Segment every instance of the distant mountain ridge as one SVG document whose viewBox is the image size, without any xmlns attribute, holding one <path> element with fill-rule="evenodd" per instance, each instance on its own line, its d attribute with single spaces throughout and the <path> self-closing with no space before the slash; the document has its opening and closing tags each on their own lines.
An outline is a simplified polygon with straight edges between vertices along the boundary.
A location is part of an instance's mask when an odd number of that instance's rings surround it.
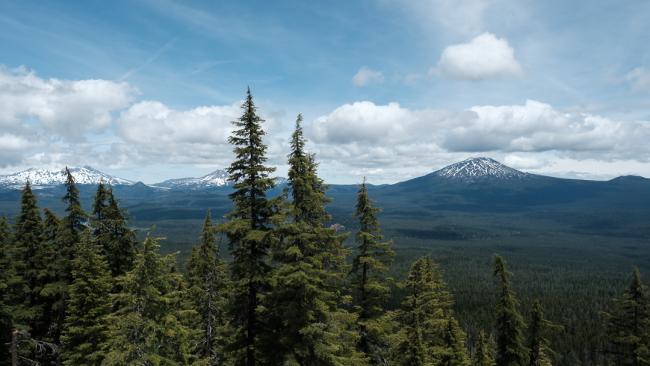
<svg viewBox="0 0 650 366">
<path fill-rule="evenodd" d="M 393 184 L 384 185 L 390 187 L 411 189 L 421 184 L 428 186 L 432 184 L 468 184 L 474 186 L 481 183 L 489 185 L 519 186 L 525 182 L 538 183 L 550 180 L 567 180 L 560 178 L 556 178 L 523 172 L 505 165 L 491 158 L 485 157 L 474 157 L 444 167 L 426 175 Z M 7 175 L 0 175 L 0 189 L 7 190 L 13 190 L 22 188 L 28 179 L 35 188 L 54 187 L 65 183 L 65 175 L 63 170 L 39 169 L 33 168 Z M 229 175 L 225 169 L 217 169 L 212 172 L 197 178 L 193 177 L 170 179 L 158 183 L 145 185 L 153 189 L 166 190 L 197 191 L 225 187 L 231 187 L 233 183 L 228 180 Z M 78 185 L 97 185 L 100 181 L 107 184 L 124 187 L 135 186 L 136 182 L 108 174 L 88 166 L 69 168 Z M 621 182 L 645 182 L 650 180 L 639 176 L 621 176 L 610 180 Z M 286 183 L 287 179 L 283 177 L 274 177 L 276 184 L 281 185 Z"/>
<path fill-rule="evenodd" d="M 228 174 L 225 170 L 217 169 L 217 170 L 198 178 L 189 177 L 185 178 L 171 179 L 151 185 L 153 186 L 173 189 L 176 188 L 184 188 L 197 189 L 213 187 L 220 187 L 230 185 L 228 178 Z"/>
<path fill-rule="evenodd" d="M 30 168 L 30 169 L 7 175 L 0 175 L 0 187 L 5 187 L 13 189 L 19 189 L 23 187 L 28 180 L 34 187 L 44 187 L 60 185 L 65 183 L 66 177 L 64 169 L 57 170 L 49 169 L 40 169 Z M 135 183 L 129 180 L 110 175 L 88 166 L 74 167 L 69 168 L 72 175 L 78 184 L 97 184 L 101 182 L 112 185 L 132 185 Z"/>
</svg>

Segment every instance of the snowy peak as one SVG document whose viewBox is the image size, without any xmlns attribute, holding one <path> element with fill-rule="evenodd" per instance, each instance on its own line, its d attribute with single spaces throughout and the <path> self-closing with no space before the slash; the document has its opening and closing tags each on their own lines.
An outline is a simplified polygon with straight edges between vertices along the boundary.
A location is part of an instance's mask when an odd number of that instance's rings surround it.
<svg viewBox="0 0 650 366">
<path fill-rule="evenodd" d="M 154 187 L 158 187 L 170 189 L 195 190 L 227 186 L 231 186 L 232 182 L 228 180 L 229 175 L 228 172 L 222 169 L 218 169 L 199 178 L 194 178 L 190 177 L 186 178 L 170 179 L 153 185 Z M 279 185 L 286 183 L 286 179 L 282 177 L 274 177 L 276 184 Z"/>
<path fill-rule="evenodd" d="M 229 185 L 228 174 L 225 170 L 219 169 L 198 178 L 191 178 L 193 177 L 186 178 L 170 179 L 154 185 L 154 186 L 168 188 L 181 188 L 194 189 L 214 187 L 219 187 Z"/>
<path fill-rule="evenodd" d="M 15 188 L 21 188 L 29 180 L 34 187 L 49 186 L 64 184 L 66 180 L 65 169 L 56 170 L 46 169 L 36 169 L 32 168 L 20 172 L 8 175 L 0 175 L 0 186 Z M 133 185 L 132 181 L 127 180 L 107 174 L 88 166 L 82 167 L 74 167 L 69 169 L 77 184 L 97 184 L 101 182 L 112 185 Z"/>
<path fill-rule="evenodd" d="M 504 165 L 493 159 L 484 157 L 477 158 L 472 158 L 450 165 L 435 172 L 433 174 L 440 177 L 465 180 L 469 180 L 489 178 L 506 179 L 522 179 L 531 175 L 517 170 Z"/>
</svg>

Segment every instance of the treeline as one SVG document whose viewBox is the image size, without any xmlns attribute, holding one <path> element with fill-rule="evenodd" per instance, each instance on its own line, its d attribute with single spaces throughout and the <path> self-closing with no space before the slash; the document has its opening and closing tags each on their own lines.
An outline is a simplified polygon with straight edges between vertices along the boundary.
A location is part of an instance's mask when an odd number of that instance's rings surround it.
<svg viewBox="0 0 650 366">
<path fill-rule="evenodd" d="M 539 302 L 522 314 L 504 259 L 496 255 L 494 265 L 496 303 L 493 327 L 479 332 L 478 340 L 469 346 L 453 310 L 454 303 L 439 267 L 429 256 L 414 260 L 405 279 L 397 282 L 388 275 L 394 255 L 391 242 L 383 238 L 373 203 L 363 182 L 358 191 L 355 215 L 359 225 L 352 249 L 343 244 L 349 234 L 332 224 L 326 209 L 326 187 L 318 175 L 315 156 L 306 151 L 300 115 L 290 142 L 288 189 L 279 198 L 266 196 L 273 187 L 272 168 L 267 166 L 262 124 L 249 90 L 230 140 L 236 156 L 228 171 L 235 186 L 230 196 L 234 207 L 224 220 L 214 224 L 208 211 L 202 233 L 182 272 L 174 255 L 160 255 L 157 239 L 151 234 L 139 244 L 109 186 L 99 184 L 90 214 L 83 211 L 74 179 L 67 170 L 65 215 L 61 219 L 46 209 L 41 213 L 28 181 L 22 192 L 21 212 L 13 224 L 0 219 L 0 365 L 301 365 L 362 365 L 527 366 L 552 365 L 556 356 L 548 341 L 562 327 L 547 320 Z M 616 365 L 650 365 L 650 308 L 648 292 L 636 270 L 631 284 L 606 316 L 610 341 L 603 358 L 605 363 Z M 404 295 L 398 308 L 388 310 L 387 303 L 396 285 Z M 219 243 L 227 244 L 233 261 L 225 262 Z"/>
</svg>

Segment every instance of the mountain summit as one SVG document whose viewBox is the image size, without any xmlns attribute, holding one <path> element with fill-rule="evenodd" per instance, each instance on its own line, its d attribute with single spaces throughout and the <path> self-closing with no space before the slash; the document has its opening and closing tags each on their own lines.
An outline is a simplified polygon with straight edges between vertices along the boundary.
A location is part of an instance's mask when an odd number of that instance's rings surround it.
<svg viewBox="0 0 650 366">
<path fill-rule="evenodd" d="M 198 178 L 189 177 L 187 178 L 169 179 L 159 183 L 157 183 L 153 186 L 175 189 L 197 189 L 213 187 L 219 187 L 229 185 L 228 174 L 225 170 L 217 169 L 217 170 Z"/>
<path fill-rule="evenodd" d="M 66 179 L 64 169 L 57 170 L 47 169 L 39 169 L 31 168 L 23 171 L 8 175 L 0 175 L 0 187 L 22 188 L 28 179 L 34 187 L 61 185 L 65 183 Z M 101 181 L 107 184 L 114 185 L 132 185 L 134 182 L 107 174 L 88 166 L 82 167 L 73 167 L 69 169 L 77 184 L 97 184 Z"/>
<path fill-rule="evenodd" d="M 487 178 L 510 179 L 519 179 L 529 177 L 531 175 L 509 167 L 493 159 L 484 157 L 477 157 L 464 160 L 445 167 L 433 173 L 433 175 L 446 178 L 465 180 L 470 180 Z"/>
</svg>

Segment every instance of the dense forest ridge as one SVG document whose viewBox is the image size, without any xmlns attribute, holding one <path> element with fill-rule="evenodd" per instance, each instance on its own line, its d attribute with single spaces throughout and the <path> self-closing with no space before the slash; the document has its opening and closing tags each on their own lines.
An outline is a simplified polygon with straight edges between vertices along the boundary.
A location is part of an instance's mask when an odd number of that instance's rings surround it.
<svg viewBox="0 0 650 366">
<path fill-rule="evenodd" d="M 279 197 L 266 197 L 274 185 L 273 168 L 266 166 L 266 147 L 261 139 L 265 132 L 249 91 L 231 139 L 236 158 L 228 169 L 228 179 L 233 182 L 233 209 L 223 222 L 214 224 L 208 210 L 201 235 L 183 274 L 174 255 L 161 256 L 155 233 L 139 244 L 110 186 L 99 182 L 90 214 L 83 211 L 74 174 L 65 168 L 65 214 L 59 218 L 47 209 L 41 213 L 29 182 L 22 188 L 21 211 L 14 223 L 0 220 L 0 366 L 38 362 L 44 365 L 292 365 L 503 366 L 552 365 L 559 356 L 552 350 L 550 338 L 563 327 L 548 321 L 539 302 L 522 311 L 505 260 L 497 254 L 493 261 L 494 291 L 493 326 L 478 331 L 470 342 L 453 309 L 454 300 L 434 259 L 425 256 L 413 261 L 406 276 L 396 281 L 387 274 L 395 255 L 392 242 L 383 238 L 375 207 L 365 182 L 358 187 L 354 216 L 358 223 L 352 248 L 344 245 L 347 234 L 330 227 L 324 183 L 318 176 L 316 158 L 305 150 L 300 115 L 292 136 L 287 191 Z M 595 359 L 598 365 L 647 365 L 650 354 L 650 299 L 639 272 L 634 270 L 631 283 L 603 318 L 608 327 L 608 343 Z M 401 303 L 396 309 L 387 308 L 387 298 L 401 288 Z M 217 238 L 228 246 L 233 261 L 224 262 Z"/>
<path fill-rule="evenodd" d="M 511 180 L 523 179 L 538 176 L 530 173 L 523 172 L 505 165 L 491 158 L 485 157 L 475 157 L 451 164 L 428 175 L 463 181 L 472 181 L 484 178 Z M 29 180 L 33 187 L 64 185 L 65 181 L 64 170 L 30 168 L 26 170 L 12 174 L 0 175 L 0 188 L 19 189 Z M 228 178 L 227 170 L 217 169 L 199 178 L 190 177 L 169 179 L 158 183 L 147 185 L 154 188 L 179 189 L 187 188 L 194 189 L 228 186 L 232 185 Z M 112 185 L 133 185 L 137 182 L 107 174 L 88 166 L 78 168 L 69 168 L 77 184 L 90 184 L 95 185 L 101 182 Z M 286 183 L 286 178 L 280 177 L 275 177 L 277 184 Z M 623 178 L 618 177 L 611 180 Z"/>
</svg>

